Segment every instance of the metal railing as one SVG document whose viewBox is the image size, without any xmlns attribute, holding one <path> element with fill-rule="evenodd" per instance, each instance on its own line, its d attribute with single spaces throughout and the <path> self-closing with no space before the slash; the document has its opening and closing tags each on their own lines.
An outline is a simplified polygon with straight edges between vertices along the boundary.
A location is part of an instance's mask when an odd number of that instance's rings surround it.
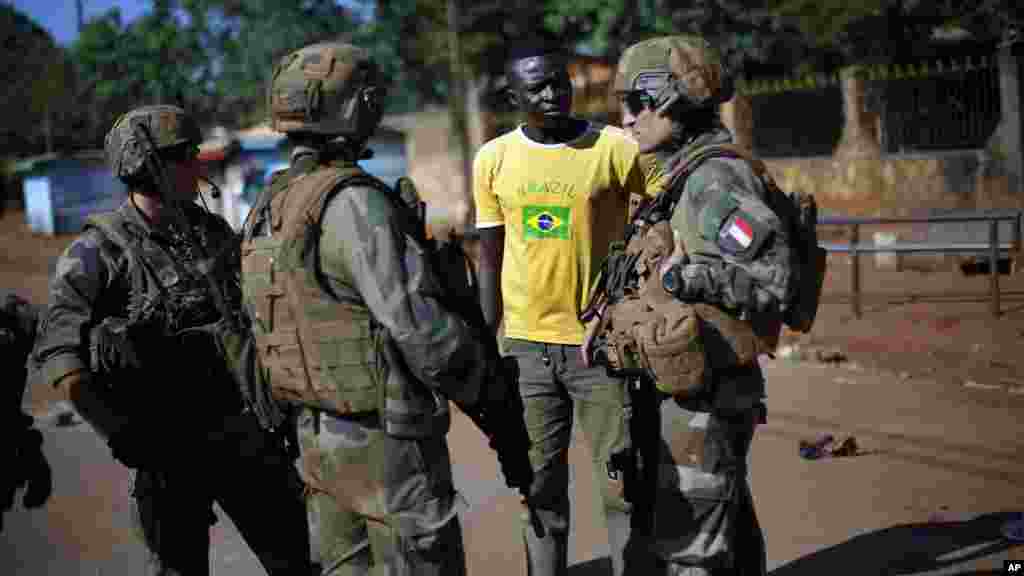
<svg viewBox="0 0 1024 576">
<path fill-rule="evenodd" d="M 1000 315 L 999 258 L 1001 253 L 1021 253 L 1022 218 L 1024 211 L 1007 214 L 940 215 L 925 217 L 879 218 L 835 217 L 821 217 L 818 221 L 818 226 L 847 226 L 850 231 L 850 244 L 818 243 L 830 253 L 849 253 L 851 258 L 851 291 L 850 295 L 852 312 L 857 319 L 861 316 L 860 253 L 926 253 L 987 254 L 989 263 L 991 310 L 995 317 Z M 966 222 L 989 222 L 989 242 L 929 243 L 903 242 L 884 245 L 859 243 L 860 227 L 866 225 L 877 225 L 919 223 L 961 223 Z M 1013 222 L 1012 242 L 999 243 L 999 222 Z"/>
</svg>

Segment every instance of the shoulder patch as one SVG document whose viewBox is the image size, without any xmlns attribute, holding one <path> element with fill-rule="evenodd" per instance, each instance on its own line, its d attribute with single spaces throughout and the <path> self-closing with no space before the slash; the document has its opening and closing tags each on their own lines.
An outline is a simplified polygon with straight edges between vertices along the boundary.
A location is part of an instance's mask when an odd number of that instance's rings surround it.
<svg viewBox="0 0 1024 576">
<path fill-rule="evenodd" d="M 715 241 L 727 220 L 740 206 L 739 201 L 729 194 L 714 194 L 700 206 L 697 202 L 691 201 L 699 210 L 700 234 L 705 240 Z"/>
<path fill-rule="evenodd" d="M 734 254 L 742 253 L 750 248 L 754 242 L 755 238 L 755 234 L 754 227 L 751 222 L 750 218 L 741 211 L 735 211 L 726 220 L 719 231 L 718 236 L 718 243 L 720 248 L 727 253 Z"/>
</svg>

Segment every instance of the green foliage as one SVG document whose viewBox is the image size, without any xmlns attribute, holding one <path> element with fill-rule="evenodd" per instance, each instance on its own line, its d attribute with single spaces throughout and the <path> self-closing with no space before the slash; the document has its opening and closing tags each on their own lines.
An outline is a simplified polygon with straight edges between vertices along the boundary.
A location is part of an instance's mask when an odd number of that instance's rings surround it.
<svg viewBox="0 0 1024 576">
<path fill-rule="evenodd" d="M 886 0 L 773 0 L 771 8 L 780 17 L 793 20 L 799 29 L 805 33 L 818 46 L 832 46 L 844 35 L 851 24 L 872 17 L 882 16 L 886 4 Z"/>
<path fill-rule="evenodd" d="M 5 32 L 4 68 L 9 74 L 2 93 L 11 111 L 0 124 L 5 146 L 20 153 L 43 151 L 48 139 L 57 148 L 95 147 L 117 115 L 140 103 L 166 102 L 184 105 L 202 122 L 243 126 L 265 120 L 265 86 L 273 63 L 284 53 L 313 42 L 334 39 L 352 41 L 371 50 L 390 82 L 386 112 L 395 113 L 448 104 L 450 64 L 447 0 L 359 0 L 374 9 L 375 18 L 363 22 L 333 0 L 150 0 L 148 12 L 132 22 L 124 22 L 116 8 L 89 21 L 68 51 L 56 46 L 45 32 L 11 7 L 0 4 L 0 26 Z M 790 81 L 744 83 L 745 90 L 812 89 L 829 83 L 839 66 L 862 63 L 872 79 L 949 73 L 950 62 L 927 60 L 916 52 L 936 30 L 992 43 L 1012 40 L 1020 28 L 1023 9 L 1011 0 L 574 0 L 460 0 L 459 29 L 464 63 L 470 76 L 494 79 L 501 75 L 507 47 L 539 32 L 565 40 L 570 48 L 614 61 L 626 46 L 650 36 L 685 32 L 700 34 L 720 46 L 728 62 L 743 78 L 786 77 Z M 960 62 L 966 68 L 994 65 L 994 61 Z M 906 61 L 930 62 L 906 68 Z M 900 71 L 888 64 L 904 62 Z"/>
<path fill-rule="evenodd" d="M 37 153 L 45 151 L 47 142 L 47 115 L 51 119 L 49 141 L 66 134 L 57 124 L 71 112 L 73 100 L 67 96 L 74 80 L 70 65 L 62 51 L 55 43 L 48 33 L 18 11 L 6 5 L 0 5 L 0 30 L 4 39 L 4 50 L 0 56 L 0 64 L 6 75 L 0 93 L 7 112 L 0 121 L 0 156 L 19 153 Z"/>
</svg>

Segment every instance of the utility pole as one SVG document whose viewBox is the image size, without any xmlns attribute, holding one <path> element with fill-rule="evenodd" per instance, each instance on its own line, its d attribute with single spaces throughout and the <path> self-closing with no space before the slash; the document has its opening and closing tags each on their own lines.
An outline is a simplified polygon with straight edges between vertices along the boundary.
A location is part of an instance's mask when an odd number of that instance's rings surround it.
<svg viewBox="0 0 1024 576">
<path fill-rule="evenodd" d="M 76 0 L 77 32 L 81 33 L 84 23 L 84 19 L 83 0 Z"/>
<path fill-rule="evenodd" d="M 459 31 L 459 15 L 462 11 L 462 0 L 447 0 L 448 34 L 450 57 L 451 78 L 449 96 L 449 107 L 453 130 L 457 138 L 462 162 L 462 169 L 465 186 L 464 193 L 464 198 L 472 207 L 472 164 L 468 126 L 467 99 L 468 93 L 462 56 Z"/>
</svg>

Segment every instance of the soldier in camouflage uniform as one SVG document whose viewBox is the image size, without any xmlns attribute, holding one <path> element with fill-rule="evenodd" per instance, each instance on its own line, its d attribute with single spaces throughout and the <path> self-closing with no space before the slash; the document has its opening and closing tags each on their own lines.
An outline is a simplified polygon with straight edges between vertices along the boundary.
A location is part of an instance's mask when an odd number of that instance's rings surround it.
<svg viewBox="0 0 1024 576">
<path fill-rule="evenodd" d="M 422 222 L 410 218 L 396 192 L 361 170 L 356 162 L 368 152 L 364 146 L 381 121 L 383 88 L 378 68 L 365 50 L 348 44 L 328 43 L 310 45 L 284 57 L 274 69 L 269 97 L 272 129 L 286 133 L 293 148 L 289 169 L 276 174 L 245 223 L 242 251 L 243 285 L 260 364 L 257 376 L 265 378 L 270 397 L 266 418 L 277 419 L 275 404 L 283 403 L 301 409 L 297 422 L 303 474 L 310 491 L 309 513 L 324 574 L 457 575 L 466 572 L 458 514 L 461 498 L 454 489 L 445 435 L 450 425 L 448 398 L 465 409 L 504 403 L 494 392 L 502 389 L 496 342 L 490 355 L 484 339 L 442 302 L 445 290 L 419 234 Z"/>
<path fill-rule="evenodd" d="M 115 459 L 133 470 L 132 518 L 149 552 L 148 569 L 157 574 L 209 574 L 209 528 L 216 519 L 212 507 L 215 501 L 230 517 L 269 574 L 309 574 L 309 542 L 300 481 L 280 436 L 265 431 L 244 401 L 213 338 L 216 329 L 241 311 L 236 236 L 225 221 L 196 205 L 200 130 L 180 107 L 145 106 L 121 116 L 106 137 L 105 153 L 112 172 L 129 186 L 129 197 L 117 211 L 90 217 L 84 229 L 59 258 L 50 287 L 49 305 L 43 314 L 33 356 L 46 383 L 61 388 L 78 411 L 107 442 Z"/>
<path fill-rule="evenodd" d="M 0 441 L 5 447 L 6 454 L 4 471 L 0 473 L 0 533 L 3 527 L 2 514 L 13 507 L 16 494 L 20 488 L 27 488 L 21 502 L 28 508 L 39 507 L 47 500 L 52 490 L 51 470 L 42 452 L 42 434 L 33 427 L 33 418 L 21 411 L 22 402 L 26 379 L 26 364 L 36 332 L 38 310 L 28 302 L 13 294 L 0 294 L 0 395 Z"/>
<path fill-rule="evenodd" d="M 676 249 L 685 248 L 686 257 L 679 253 L 659 270 L 665 290 L 683 301 L 709 303 L 748 324 L 756 334 L 778 334 L 790 294 L 791 273 L 787 234 L 778 216 L 768 207 L 765 187 L 746 159 L 714 157 L 701 162 L 686 178 L 670 178 L 678 169 L 705 146 L 732 142 L 732 136 L 719 120 L 718 105 L 731 97 L 731 86 L 716 52 L 704 39 L 688 36 L 656 38 L 631 46 L 621 55 L 614 86 L 620 99 L 624 126 L 638 140 L 642 152 L 654 155 L 666 175 L 667 192 L 682 186 L 679 199 L 670 216 Z M 651 573 L 692 575 L 765 574 L 765 549 L 747 480 L 747 458 L 755 428 L 764 418 L 765 383 L 758 362 L 732 367 L 711 344 L 705 344 L 713 380 L 707 393 L 690 402 L 665 401 L 661 405 L 662 437 L 668 444 L 659 480 L 660 489 L 656 497 L 654 539 L 647 546 L 662 567 Z"/>
</svg>

